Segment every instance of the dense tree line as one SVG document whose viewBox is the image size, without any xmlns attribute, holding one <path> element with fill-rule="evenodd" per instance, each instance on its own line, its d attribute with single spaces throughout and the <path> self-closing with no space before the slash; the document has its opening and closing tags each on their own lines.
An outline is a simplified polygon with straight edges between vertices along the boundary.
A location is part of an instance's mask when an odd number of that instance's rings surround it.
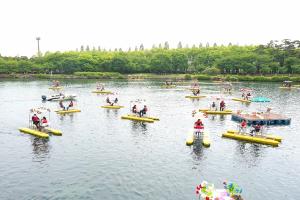
<svg viewBox="0 0 300 200">
<path fill-rule="evenodd" d="M 247 46 L 241 46 L 229 44 L 228 46 L 219 46 L 215 43 L 212 47 L 208 43 L 204 46 L 201 44 L 192 46 L 192 48 L 184 47 L 180 41 L 176 49 L 170 49 L 168 42 L 157 46 L 153 45 L 152 49 L 144 49 L 143 44 L 134 48 L 134 50 L 122 51 L 122 49 L 117 49 L 108 51 L 100 48 L 93 48 L 81 46 L 80 50 L 67 52 L 56 52 L 52 53 L 48 52 L 42 56 L 29 58 L 25 57 L 4 57 L 0 56 L 0 73 L 66 73 L 68 74 L 81 71 L 86 72 L 109 72 L 132 73 L 194 73 L 221 74 L 300 74 L 300 41 L 296 40 L 294 41 L 286 39 L 281 41 L 270 41 L 267 45 Z"/>
</svg>

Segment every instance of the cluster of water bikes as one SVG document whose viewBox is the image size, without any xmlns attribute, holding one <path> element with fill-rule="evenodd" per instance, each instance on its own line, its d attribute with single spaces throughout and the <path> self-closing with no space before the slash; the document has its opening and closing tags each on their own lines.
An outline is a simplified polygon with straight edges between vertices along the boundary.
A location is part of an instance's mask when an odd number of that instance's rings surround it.
<svg viewBox="0 0 300 200">
<path fill-rule="evenodd" d="M 62 135 L 61 131 L 56 129 L 50 128 L 50 122 L 49 124 L 50 116 L 50 109 L 45 107 L 39 107 L 30 109 L 29 116 L 29 122 L 28 127 L 24 128 L 19 128 L 20 131 L 24 133 L 33 135 L 37 137 L 44 138 L 49 138 L 49 135 Z M 61 91 L 63 88 L 60 84 L 60 82 L 55 80 L 49 88 L 50 89 L 59 93 L 50 96 L 42 95 L 42 101 L 54 101 L 58 103 L 60 109 L 54 111 L 58 114 L 63 115 L 72 113 L 81 112 L 80 109 L 75 108 L 76 94 L 65 94 Z M 148 116 L 148 108 L 145 104 L 145 100 L 138 99 L 130 102 L 132 104 L 130 113 L 121 117 L 121 119 L 152 123 L 159 120 L 159 118 L 153 117 Z M 101 108 L 112 109 L 119 109 L 125 107 L 118 104 L 118 100 L 119 101 L 117 97 L 111 99 L 109 96 L 106 96 L 106 105 L 101 106 Z M 106 90 L 103 84 L 98 83 L 95 90 L 92 91 L 92 93 L 107 95 L 115 94 L 113 92 Z M 63 103 L 67 101 L 67 105 Z"/>
<path fill-rule="evenodd" d="M 204 130 L 204 124 L 201 119 L 202 117 L 206 118 L 210 115 L 227 115 L 238 116 L 232 119 L 238 119 L 239 123 L 237 130 L 227 130 L 227 132 L 223 133 L 222 136 L 223 137 L 239 140 L 249 142 L 262 144 L 274 146 L 278 146 L 282 139 L 281 137 L 269 134 L 265 134 L 264 125 L 268 125 L 280 120 L 274 118 L 275 114 L 271 113 L 271 108 L 267 108 L 266 111 L 256 112 L 250 114 L 243 111 L 238 111 L 234 114 L 232 110 L 226 109 L 226 105 L 225 100 L 221 97 L 214 97 L 213 101 L 208 108 L 200 109 L 198 110 L 203 114 L 199 116 L 198 111 L 192 111 L 192 116 L 197 119 L 194 124 L 193 131 L 190 131 L 187 137 L 186 142 L 187 146 L 193 145 L 195 141 L 201 141 L 204 147 L 209 147 L 211 143 L 208 133 Z M 240 90 L 241 94 L 241 98 L 231 98 L 232 101 L 237 101 L 243 103 L 249 104 L 252 102 L 270 102 L 270 99 L 265 97 L 252 97 L 253 90 L 250 88 L 243 88 Z M 194 84 L 190 89 L 193 91 L 197 90 L 197 93 L 193 93 L 193 96 L 185 96 L 188 98 L 192 97 L 195 98 L 203 98 L 207 96 L 200 95 L 199 85 Z M 231 84 L 225 84 L 224 91 L 230 93 L 232 89 Z M 247 128 L 250 126 L 250 129 Z"/>
</svg>

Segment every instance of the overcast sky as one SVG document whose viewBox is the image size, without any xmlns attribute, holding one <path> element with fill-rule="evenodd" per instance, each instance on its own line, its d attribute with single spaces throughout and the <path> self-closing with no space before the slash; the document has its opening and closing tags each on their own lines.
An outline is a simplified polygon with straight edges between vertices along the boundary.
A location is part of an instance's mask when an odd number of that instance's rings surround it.
<svg viewBox="0 0 300 200">
<path fill-rule="evenodd" d="M 169 42 L 171 47 L 176 47 L 179 41 L 188 45 L 210 42 L 208 43 L 226 44 L 230 43 L 249 44 L 267 43 L 270 39 L 300 39 L 300 5 L 299 0 L 171 0 L 51 0 L 0 0 L 0 54 L 6 56 L 26 55 L 31 56 L 37 52 L 36 36 L 40 36 L 41 51 L 61 51 L 74 50 L 82 45 L 97 46 L 108 49 L 120 48 L 124 49 L 133 48 L 143 43 L 146 48 L 150 48 L 154 44 Z"/>
</svg>

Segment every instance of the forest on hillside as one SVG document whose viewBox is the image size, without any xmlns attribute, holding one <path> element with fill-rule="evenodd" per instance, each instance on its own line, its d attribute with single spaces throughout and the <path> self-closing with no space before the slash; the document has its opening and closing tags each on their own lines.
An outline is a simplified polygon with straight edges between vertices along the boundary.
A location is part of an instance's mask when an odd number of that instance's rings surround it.
<svg viewBox="0 0 300 200">
<path fill-rule="evenodd" d="M 144 49 L 143 44 L 138 48 L 125 50 L 117 49 L 113 51 L 97 48 L 81 47 L 78 51 L 58 52 L 46 52 L 44 55 L 34 56 L 30 58 L 22 56 L 20 57 L 6 57 L 0 56 L 0 73 L 4 74 L 17 73 L 44 73 L 71 74 L 75 72 L 117 72 L 125 74 L 134 73 L 197 73 L 217 75 L 218 74 L 236 74 L 240 75 L 247 74 L 260 74 L 264 75 L 273 74 L 300 74 L 300 41 L 287 39 L 280 41 L 271 41 L 267 44 L 263 45 L 255 45 L 241 46 L 229 44 L 226 46 L 215 44 L 211 46 L 208 44 L 189 47 L 183 47 L 180 41 L 176 48 L 169 48 L 168 41 L 162 45 L 154 46 L 150 49 Z"/>
</svg>

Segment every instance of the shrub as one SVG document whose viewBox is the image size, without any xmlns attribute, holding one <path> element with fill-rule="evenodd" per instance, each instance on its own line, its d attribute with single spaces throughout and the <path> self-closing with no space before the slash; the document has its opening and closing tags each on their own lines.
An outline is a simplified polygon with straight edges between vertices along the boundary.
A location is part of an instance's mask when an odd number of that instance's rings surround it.
<svg viewBox="0 0 300 200">
<path fill-rule="evenodd" d="M 192 80 L 192 76 L 188 74 L 187 73 L 184 77 L 185 80 Z"/>
<path fill-rule="evenodd" d="M 221 72 L 219 68 L 215 67 L 210 67 L 206 68 L 203 72 L 204 74 L 215 75 L 222 73 Z"/>
</svg>

